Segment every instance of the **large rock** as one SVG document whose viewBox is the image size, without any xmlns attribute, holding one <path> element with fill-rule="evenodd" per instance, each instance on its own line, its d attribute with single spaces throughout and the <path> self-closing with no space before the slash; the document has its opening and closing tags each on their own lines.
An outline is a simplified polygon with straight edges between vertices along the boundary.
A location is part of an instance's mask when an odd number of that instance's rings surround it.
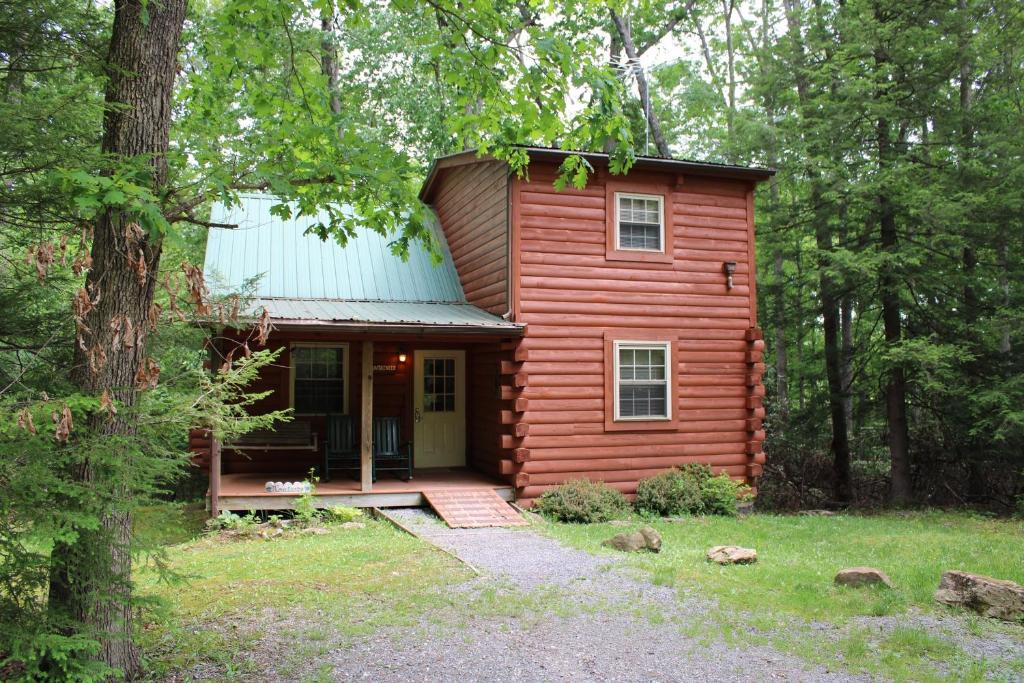
<svg viewBox="0 0 1024 683">
<path fill-rule="evenodd" d="M 721 565 L 738 564 L 750 564 L 757 561 L 757 553 L 755 549 L 745 548 L 734 546 L 715 546 L 707 551 L 707 560 Z"/>
<path fill-rule="evenodd" d="M 659 533 L 651 527 L 646 526 L 640 529 L 640 533 L 644 538 L 646 542 L 646 548 L 654 552 L 660 552 L 662 545 L 662 539 Z"/>
<path fill-rule="evenodd" d="M 1017 621 L 1024 618 L 1024 587 L 1013 582 L 960 571 L 945 571 L 942 576 L 939 587 L 934 596 L 935 600 L 944 604 L 969 608 L 985 616 L 1010 621 Z"/>
<path fill-rule="evenodd" d="M 869 567 L 854 567 L 840 570 L 836 575 L 834 579 L 835 584 L 856 587 L 872 585 L 880 585 L 891 588 L 892 584 L 888 576 L 880 570 Z"/>
<path fill-rule="evenodd" d="M 647 550 L 654 552 L 659 552 L 661 547 L 661 537 L 655 530 L 649 527 L 645 527 L 639 531 L 619 533 L 601 544 L 625 552 L 637 552 Z"/>
</svg>

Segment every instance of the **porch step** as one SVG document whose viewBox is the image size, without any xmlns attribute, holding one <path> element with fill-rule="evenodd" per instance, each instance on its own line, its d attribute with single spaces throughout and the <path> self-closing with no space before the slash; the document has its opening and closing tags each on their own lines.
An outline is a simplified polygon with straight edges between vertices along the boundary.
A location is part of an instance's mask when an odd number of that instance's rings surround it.
<svg viewBox="0 0 1024 683">
<path fill-rule="evenodd" d="M 452 528 L 502 527 L 528 525 L 527 521 L 521 516 L 491 488 L 478 489 L 432 489 L 423 491 L 423 496 L 440 517 Z"/>
</svg>

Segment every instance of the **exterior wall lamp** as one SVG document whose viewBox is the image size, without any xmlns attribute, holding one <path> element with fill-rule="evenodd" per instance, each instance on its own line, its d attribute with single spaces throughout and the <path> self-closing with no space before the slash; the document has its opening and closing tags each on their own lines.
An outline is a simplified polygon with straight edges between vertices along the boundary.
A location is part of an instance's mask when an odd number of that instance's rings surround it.
<svg viewBox="0 0 1024 683">
<path fill-rule="evenodd" d="M 400 345 L 398 348 L 398 354 L 397 358 L 399 363 L 404 364 L 407 359 L 407 353 L 404 345 Z"/>
<path fill-rule="evenodd" d="M 726 284 L 727 290 L 730 290 L 734 287 L 733 278 L 736 268 L 736 262 L 730 261 L 725 261 L 722 268 L 726 276 Z"/>
</svg>

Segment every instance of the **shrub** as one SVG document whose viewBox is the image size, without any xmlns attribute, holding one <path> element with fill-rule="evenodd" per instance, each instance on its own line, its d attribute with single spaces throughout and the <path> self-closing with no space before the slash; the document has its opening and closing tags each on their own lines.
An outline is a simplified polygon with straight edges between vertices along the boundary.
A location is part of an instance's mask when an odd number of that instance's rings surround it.
<svg viewBox="0 0 1024 683">
<path fill-rule="evenodd" d="M 293 513 L 293 519 L 299 524 L 303 526 L 310 526 L 319 523 L 323 519 L 324 515 L 317 507 L 317 501 L 315 495 L 315 489 L 320 480 L 311 468 L 307 481 L 310 485 L 307 491 L 306 491 L 296 498 Z"/>
<path fill-rule="evenodd" d="M 671 516 L 702 513 L 704 509 L 702 491 L 703 481 L 710 478 L 711 474 L 709 468 L 693 465 L 685 465 L 640 481 L 637 491 L 636 506 L 639 511 L 664 516 Z"/>
<path fill-rule="evenodd" d="M 636 506 L 639 511 L 664 516 L 695 514 L 711 514 L 731 516 L 737 514 L 739 501 L 751 498 L 748 487 L 733 481 L 725 474 L 713 476 L 709 466 L 701 464 L 687 464 L 659 474 L 640 482 L 637 491 Z"/>
<path fill-rule="evenodd" d="M 344 523 L 354 521 L 362 517 L 363 513 L 360 509 L 352 507 L 338 505 L 328 509 L 329 521 L 333 523 Z"/>
<path fill-rule="evenodd" d="M 578 523 L 590 523 L 607 521 L 626 512 L 629 508 L 629 503 L 623 494 L 603 483 L 586 480 L 577 480 L 549 489 L 537 501 L 537 511 L 563 522 Z"/>
<path fill-rule="evenodd" d="M 243 516 L 238 515 L 228 510 L 222 510 L 218 517 L 211 519 L 206 522 L 207 527 L 213 530 L 225 530 L 248 531 L 255 527 L 257 523 L 255 514 L 251 512 Z"/>
<path fill-rule="evenodd" d="M 749 489 L 746 485 L 733 481 L 728 475 L 724 474 L 706 479 L 702 486 L 702 499 L 705 514 L 735 516 L 738 511 L 738 506 L 741 501 L 749 500 L 752 496 Z"/>
</svg>

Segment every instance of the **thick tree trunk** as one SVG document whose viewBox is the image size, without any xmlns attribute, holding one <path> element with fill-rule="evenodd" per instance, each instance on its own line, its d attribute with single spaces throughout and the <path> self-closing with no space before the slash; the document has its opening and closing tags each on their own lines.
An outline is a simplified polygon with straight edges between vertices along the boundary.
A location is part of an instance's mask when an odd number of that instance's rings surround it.
<svg viewBox="0 0 1024 683">
<path fill-rule="evenodd" d="M 85 317 L 85 328 L 76 347 L 71 379 L 83 392 L 97 394 L 105 391 L 128 407 L 136 403 L 139 368 L 144 368 L 149 316 L 162 245 L 139 230 L 136 216 L 110 209 L 97 218 L 92 251 L 93 264 L 86 281 L 86 289 L 96 305 Z M 186 11 L 186 0 L 118 0 L 115 4 L 113 29 L 108 54 L 109 83 L 107 88 L 102 149 L 114 159 L 148 158 L 151 187 L 159 193 L 168 176 L 166 162 L 179 41 Z M 71 619 L 101 641 L 100 659 L 130 680 L 139 674 L 139 655 L 133 641 L 131 600 L 131 519 L 127 510 L 114 508 L 104 516 L 102 530 L 82 533 L 73 544 L 58 544 L 52 552 L 49 606 L 55 619 Z M 90 427 L 110 435 L 131 436 L 136 428 L 129 420 L 99 415 Z M 83 463 L 72 476 L 82 481 L 92 481 L 103 492 L 119 493 L 120 482 L 103 480 L 91 463 Z"/>
<path fill-rule="evenodd" d="M 898 250 L 898 235 L 894 208 L 888 194 L 884 174 L 891 169 L 892 146 L 888 120 L 881 116 L 877 122 L 879 166 L 883 176 L 879 188 L 878 204 L 881 249 L 890 259 L 881 267 L 880 284 L 884 337 L 889 346 L 899 345 L 902 339 L 902 326 L 899 281 L 892 259 Z M 888 429 L 887 439 L 891 464 L 889 499 L 892 504 L 903 505 L 911 501 L 912 495 L 909 455 L 909 438 L 906 403 L 906 382 L 904 369 L 898 365 L 889 369 L 885 387 L 886 412 Z"/>
<path fill-rule="evenodd" d="M 841 362 L 841 372 L 844 408 L 848 430 L 855 431 L 853 401 L 853 372 L 852 368 L 853 346 L 853 301 L 849 295 L 844 295 L 841 300 L 840 305 L 841 344 L 840 352 Z"/>
<path fill-rule="evenodd" d="M 815 237 L 820 256 L 819 267 L 819 297 L 822 310 L 826 375 L 829 392 L 829 408 L 832 430 L 833 478 L 833 497 L 838 502 L 849 502 L 852 498 L 852 485 L 847 417 L 843 379 L 842 359 L 840 349 L 840 315 L 836 281 L 828 272 L 831 265 L 828 255 L 833 251 L 832 236 L 827 217 L 818 208 L 815 223 Z M 811 202 L 814 207 L 821 207 L 822 198 L 818 180 L 815 176 L 812 180 Z"/>
</svg>

